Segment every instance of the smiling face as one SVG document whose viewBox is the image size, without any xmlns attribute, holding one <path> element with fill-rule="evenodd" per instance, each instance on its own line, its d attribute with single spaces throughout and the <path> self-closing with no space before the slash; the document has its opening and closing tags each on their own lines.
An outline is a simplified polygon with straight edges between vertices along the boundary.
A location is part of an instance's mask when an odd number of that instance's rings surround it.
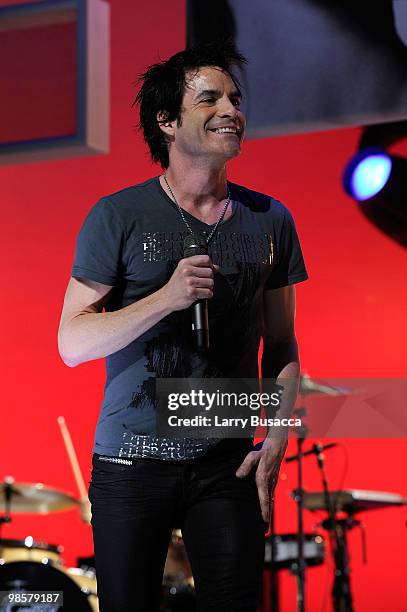
<svg viewBox="0 0 407 612">
<path fill-rule="evenodd" d="M 240 153 L 240 148 L 243 141 L 246 121 L 244 116 L 240 109 L 241 98 L 234 82 L 228 73 L 217 67 L 202 67 L 198 72 L 187 75 L 187 83 L 182 103 L 181 116 L 181 124 L 172 121 L 168 127 L 162 127 L 170 138 L 170 160 L 172 155 L 181 155 L 214 161 L 219 164 L 223 164 Z"/>
</svg>

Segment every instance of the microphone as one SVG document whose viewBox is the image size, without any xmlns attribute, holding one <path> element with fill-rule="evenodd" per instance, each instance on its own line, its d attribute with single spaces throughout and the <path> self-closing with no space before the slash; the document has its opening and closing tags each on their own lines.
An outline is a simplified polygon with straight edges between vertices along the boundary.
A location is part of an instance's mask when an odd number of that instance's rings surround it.
<svg viewBox="0 0 407 612">
<path fill-rule="evenodd" d="M 192 328 L 195 339 L 197 350 L 209 350 L 209 334 L 208 311 L 208 304 L 206 299 L 203 300 L 199 300 L 192 305 Z M 208 255 L 208 250 L 207 243 L 203 235 L 195 234 L 190 234 L 185 237 L 183 247 L 183 254 L 184 258 L 190 257 L 196 255 Z"/>
<path fill-rule="evenodd" d="M 311 449 L 307 451 L 302 453 L 303 458 L 304 457 L 313 454 L 319 455 L 323 451 L 337 446 L 337 443 L 331 443 L 324 445 L 318 443 L 313 445 Z M 288 456 L 285 460 L 286 464 L 299 458 L 298 454 Z"/>
</svg>

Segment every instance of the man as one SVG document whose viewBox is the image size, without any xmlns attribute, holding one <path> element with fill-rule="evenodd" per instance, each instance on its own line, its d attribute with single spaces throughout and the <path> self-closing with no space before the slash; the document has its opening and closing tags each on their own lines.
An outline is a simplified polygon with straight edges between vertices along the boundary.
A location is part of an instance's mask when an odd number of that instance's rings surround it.
<svg viewBox="0 0 407 612">
<path fill-rule="evenodd" d="M 173 439 L 156 436 L 155 378 L 258 378 L 257 357 L 260 338 L 264 338 L 263 377 L 297 378 L 300 370 L 294 329 L 295 303 L 294 283 L 307 278 L 294 223 L 288 210 L 274 199 L 227 181 L 226 162 L 239 154 L 245 131 L 245 118 L 241 110 L 241 91 L 231 69 L 246 60 L 230 46 L 206 45 L 178 53 L 165 62 L 151 66 L 141 78 L 142 85 L 135 102 L 140 105 L 140 123 L 153 160 L 161 164 L 164 174 L 101 199 L 90 211 L 79 234 L 73 269 L 65 299 L 59 334 L 59 353 L 69 367 L 106 356 L 107 374 L 104 399 L 96 431 L 90 492 L 100 612 L 157 611 L 164 564 L 172 527 L 180 525 L 193 572 L 199 611 L 255 611 L 260 597 L 265 533 L 269 521 L 273 491 L 286 446 L 286 436 L 267 437 L 259 450 L 254 450 L 251 439 Z M 211 341 L 207 352 L 197 351 L 191 331 L 191 305 L 198 300 L 208 300 Z M 190 234 L 204 236 L 209 254 L 183 257 L 183 241 Z M 282 415 L 289 415 L 294 397 L 279 408 Z"/>
</svg>

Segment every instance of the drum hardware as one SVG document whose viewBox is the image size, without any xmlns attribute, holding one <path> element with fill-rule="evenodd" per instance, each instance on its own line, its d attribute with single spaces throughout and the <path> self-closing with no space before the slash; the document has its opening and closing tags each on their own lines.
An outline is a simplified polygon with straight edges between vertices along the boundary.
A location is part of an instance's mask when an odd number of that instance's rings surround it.
<svg viewBox="0 0 407 612">
<path fill-rule="evenodd" d="M 352 517 L 358 512 L 407 504 L 407 500 L 399 495 L 390 493 L 358 490 L 329 491 L 324 466 L 324 458 L 319 445 L 314 445 L 317 449 L 316 456 L 323 483 L 323 491 L 315 493 L 304 493 L 304 507 L 310 510 L 321 510 L 328 511 L 328 518 L 321 522 L 321 526 L 328 531 L 331 539 L 335 570 L 332 592 L 334 610 L 338 612 L 353 612 L 353 602 L 350 581 L 350 569 L 347 533 L 355 527 L 359 526 L 362 530 L 363 559 L 366 563 L 366 548 L 364 531 L 361 522 Z M 337 512 L 343 512 L 349 515 L 344 518 L 338 518 Z"/>
<path fill-rule="evenodd" d="M 163 579 L 165 584 L 189 584 L 193 585 L 192 571 L 189 562 L 183 541 L 182 534 L 180 529 L 174 529 L 172 532 L 165 565 Z"/>
<path fill-rule="evenodd" d="M 87 597 L 93 612 L 99 612 L 99 608 L 97 594 L 97 584 L 95 571 L 90 569 L 86 570 L 78 567 L 72 567 L 64 570 L 74 582 L 78 585 L 81 590 Z"/>
<path fill-rule="evenodd" d="M 79 499 L 53 487 L 47 486 L 42 483 L 16 483 L 13 477 L 8 475 L 0 485 L 0 511 L 4 511 L 4 515 L 0 517 L 0 530 L 3 524 L 12 522 L 12 513 L 32 513 L 47 514 L 51 512 L 68 510 L 75 506 L 79 507 L 82 519 L 89 524 L 91 518 L 90 505 L 84 481 L 70 435 L 64 417 L 61 416 L 57 419 L 80 494 Z"/>
<path fill-rule="evenodd" d="M 403 505 L 407 505 L 407 499 L 397 494 L 384 492 L 369 491 L 354 489 L 329 492 L 324 469 L 323 455 L 318 451 L 316 455 L 319 468 L 321 472 L 323 484 L 323 492 L 304 493 L 304 507 L 312 511 L 320 510 L 328 512 L 328 518 L 319 523 L 330 534 L 335 565 L 335 575 L 332 592 L 335 611 L 352 612 L 353 606 L 350 582 L 350 572 L 347 533 L 355 527 L 360 527 L 362 531 L 362 539 L 363 559 L 366 563 L 366 547 L 365 536 L 362 523 L 353 516 L 359 512 Z M 349 515 L 341 519 L 336 515 L 340 512 Z"/>
<path fill-rule="evenodd" d="M 324 458 L 322 451 L 335 445 L 313 445 L 312 449 L 303 453 L 302 447 L 308 430 L 305 426 L 298 434 L 298 451 L 296 455 L 287 458 L 286 462 L 294 460 L 298 462 L 298 488 L 293 492 L 293 496 L 298 506 L 298 531 L 299 555 L 297 578 L 298 604 L 297 608 L 300 612 L 304 612 L 305 578 L 305 567 L 303 552 L 303 515 L 304 507 L 311 510 L 322 509 L 328 512 L 328 519 L 321 524 L 328 532 L 331 542 L 335 566 L 335 575 L 332 591 L 334 610 L 338 612 L 353 612 L 353 604 L 350 583 L 350 573 L 348 549 L 346 536 L 348 531 L 356 526 L 361 526 L 360 522 L 350 518 L 355 512 L 369 509 L 387 507 L 391 505 L 399 505 L 407 502 L 398 495 L 358 491 L 330 492 L 328 486 L 324 468 Z M 310 454 L 315 454 L 322 479 L 323 491 L 319 493 L 305 493 L 302 484 L 302 459 Z M 335 396 L 353 393 L 350 389 L 322 385 L 312 380 L 306 375 L 300 375 L 300 395 L 303 397 L 314 394 L 322 394 Z M 336 512 L 340 510 L 347 511 L 350 516 L 346 519 L 338 519 Z M 293 415 L 304 416 L 307 412 L 304 404 Z M 364 553 L 365 559 L 365 546 L 363 541 Z"/>
<path fill-rule="evenodd" d="M 272 546 L 274 545 L 275 554 L 273 564 L 274 570 L 290 569 L 296 571 L 298 562 L 298 541 L 297 534 L 293 533 L 288 533 L 284 534 L 276 534 L 266 539 L 265 546 L 265 568 L 271 567 L 271 560 Z M 304 560 L 307 567 L 320 565 L 324 562 L 325 556 L 325 542 L 321 535 L 317 534 L 305 534 L 303 547 L 304 553 Z"/>
<path fill-rule="evenodd" d="M 348 515 L 339 519 L 336 515 L 333 523 L 330 516 L 319 524 L 324 529 L 331 533 L 336 529 L 340 542 L 340 551 L 336 555 L 343 554 L 346 562 L 349 558 L 348 554 L 347 533 L 355 527 L 361 527 L 363 560 L 366 564 L 366 541 L 363 523 L 359 520 L 355 519 L 354 515 L 361 512 L 398 506 L 407 505 L 407 499 L 398 494 L 393 493 L 353 489 L 339 490 L 330 492 L 330 497 L 335 513 L 344 513 Z M 304 496 L 304 506 L 311 511 L 326 511 L 327 507 L 326 496 L 324 492 L 307 492 Z M 341 592 L 337 583 L 341 576 L 334 580 L 333 595 L 339 607 Z M 339 557 L 339 568 L 335 554 L 334 556 L 336 565 L 336 577 L 341 568 L 342 559 Z M 337 610 L 349 609 L 336 607 Z"/>
<path fill-rule="evenodd" d="M 196 608 L 195 597 L 195 592 L 192 585 L 173 585 L 171 586 L 163 584 L 162 589 L 162 595 L 160 607 L 160 612 L 195 612 Z"/>
<path fill-rule="evenodd" d="M 194 582 L 191 569 L 180 529 L 174 529 L 172 532 L 165 565 L 162 586 L 162 592 L 160 612 L 194 612 L 195 608 L 195 597 Z"/>
<path fill-rule="evenodd" d="M 35 541 L 30 535 L 23 540 L 0 539 L 0 590 L 9 590 L 13 588 L 16 592 L 31 590 L 64 590 L 64 609 L 80 612 L 98 612 L 98 605 L 95 572 L 93 568 L 64 568 L 60 557 L 63 547 Z M 78 507 L 83 521 L 90 524 L 91 517 L 89 500 L 77 458 L 64 417 L 58 417 L 58 422 L 80 494 L 80 499 L 42 483 L 16 483 L 13 477 L 6 477 L 3 483 L 0 483 L 0 511 L 4 511 L 4 515 L 0 517 L 0 526 L 12 522 L 12 513 L 33 513 L 46 514 Z"/>
<path fill-rule="evenodd" d="M 340 490 L 330 492 L 330 496 L 336 512 L 345 512 L 350 515 L 369 510 L 385 508 L 395 506 L 407 505 L 407 499 L 398 494 L 392 493 L 373 491 L 354 489 Z M 304 507 L 310 511 L 327 510 L 324 492 L 306 492 L 304 496 Z"/>
<path fill-rule="evenodd" d="M 18 592 L 34 589 L 38 576 L 43 576 L 37 566 L 44 566 L 53 567 L 66 574 L 78 587 L 86 597 L 90 607 L 83 609 L 90 612 L 99 612 L 96 577 L 94 569 L 85 569 L 77 567 L 71 568 L 65 568 L 60 555 L 63 551 L 63 547 L 33 540 L 32 536 L 27 536 L 24 540 L 6 539 L 0 540 L 0 568 L 12 566 L 12 576 L 8 587 L 3 589 L 3 574 L 0 569 L 0 590 L 14 590 Z M 66 580 L 61 581 L 66 584 Z"/>
<path fill-rule="evenodd" d="M 0 511 L 4 511 L 9 520 L 2 520 L 2 522 L 11 522 L 11 513 L 32 513 L 47 514 L 51 512 L 64 511 L 78 505 L 79 501 L 72 496 L 62 491 L 52 487 L 47 486 L 42 483 L 16 483 L 12 477 L 7 477 L 0 485 Z"/>
<path fill-rule="evenodd" d="M 24 540 L 12 539 L 0 539 L 0 566 L 10 562 L 19 561 L 32 561 L 39 562 L 45 565 L 49 564 L 56 566 L 62 566 L 61 553 L 64 551 L 62 546 L 50 544 L 43 542 L 35 541 L 31 536 L 27 536 Z"/>
<path fill-rule="evenodd" d="M 31 513 L 48 514 L 52 512 L 67 510 L 77 505 L 78 501 L 72 496 L 55 488 L 46 486 L 42 483 L 16 483 L 13 477 L 9 476 L 0 485 L 0 509 L 5 511 L 4 516 L 0 517 L 0 526 L 12 522 L 12 513 Z M 4 568 L 17 563 L 17 568 L 21 568 L 25 571 L 29 571 L 26 567 L 18 564 L 25 562 L 45 566 L 62 567 L 61 554 L 63 550 L 61 546 L 35 541 L 32 536 L 28 536 L 24 539 L 0 539 L 0 567 Z M 18 581 L 20 577 L 16 574 L 14 578 Z"/>
<path fill-rule="evenodd" d="M 78 580 L 60 568 L 34 561 L 14 561 L 0 566 L 0 591 L 11 591 L 15 594 L 22 594 L 28 591 L 45 591 L 52 592 L 63 591 L 63 607 L 52 603 L 47 604 L 43 603 L 34 605 L 36 610 L 40 609 L 49 612 L 56 612 L 60 610 L 66 610 L 78 612 L 97 612 L 98 608 L 92 606 L 91 598 L 81 590 Z M 12 608 L 8 605 L 0 608 L 1 612 L 16 609 L 15 604 Z M 25 604 L 23 609 L 28 610 L 31 604 Z"/>
<path fill-rule="evenodd" d="M 6 477 L 4 481 L 3 491 L 4 503 L 4 515 L 0 517 L 0 538 L 3 524 L 10 523 L 12 519 L 10 512 L 11 508 L 10 508 L 12 492 L 12 484 L 15 480 L 11 477 Z M 0 509 L 1 507 L 1 496 L 0 498 Z"/>
<path fill-rule="evenodd" d="M 83 592 L 87 594 L 91 594 L 96 595 L 97 592 L 96 587 L 96 578 L 94 570 L 85 570 L 81 568 L 76 567 L 72 567 L 65 570 L 69 575 L 76 579 L 76 580 L 80 585 Z"/>
<path fill-rule="evenodd" d="M 307 425 L 297 428 L 297 454 L 291 457 L 285 459 L 286 462 L 297 461 L 297 487 L 293 492 L 293 498 L 297 504 L 297 526 L 298 548 L 298 560 L 297 567 L 294 569 L 297 580 L 297 612 L 305 612 L 305 571 L 307 566 L 304 557 L 304 534 L 303 521 L 304 505 L 303 501 L 305 492 L 303 486 L 303 457 L 316 451 L 303 452 L 303 444 L 306 438 L 308 431 Z M 335 396 L 349 394 L 351 390 L 318 383 L 314 381 L 306 374 L 300 374 L 299 394 L 302 399 L 301 405 L 293 411 L 293 416 L 300 417 L 306 416 L 306 407 L 304 403 L 305 396 L 322 394 L 325 395 Z"/>
<path fill-rule="evenodd" d="M 91 556 L 81 557 L 77 557 L 76 562 L 76 567 L 77 567 L 86 571 L 91 570 L 95 573 L 95 557 L 96 556 L 92 555 Z"/>
<path fill-rule="evenodd" d="M 314 444 L 313 449 L 321 475 L 323 490 L 324 505 L 328 515 L 328 520 L 326 524 L 331 544 L 331 548 L 335 566 L 334 580 L 332 589 L 333 609 L 337 612 L 353 612 L 353 601 L 350 580 L 350 565 L 347 538 L 347 531 L 360 523 L 357 522 L 348 522 L 337 519 L 335 501 L 329 489 L 324 464 L 323 445 L 318 444 Z"/>
</svg>

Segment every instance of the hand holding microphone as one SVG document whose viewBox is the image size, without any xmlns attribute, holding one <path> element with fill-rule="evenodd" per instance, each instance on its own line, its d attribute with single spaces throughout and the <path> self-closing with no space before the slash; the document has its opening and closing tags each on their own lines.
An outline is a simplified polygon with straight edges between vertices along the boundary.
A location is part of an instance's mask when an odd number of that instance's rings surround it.
<svg viewBox="0 0 407 612">
<path fill-rule="evenodd" d="M 193 329 L 198 349 L 206 349 L 209 345 L 209 336 L 207 306 L 207 299 L 213 298 L 214 272 L 219 271 L 219 267 L 213 264 L 208 254 L 205 238 L 198 235 L 188 235 L 184 242 L 184 258 L 180 260 L 173 274 L 165 287 L 166 296 L 173 311 L 182 310 L 189 307 L 193 304 L 192 314 L 193 324 Z"/>
</svg>

